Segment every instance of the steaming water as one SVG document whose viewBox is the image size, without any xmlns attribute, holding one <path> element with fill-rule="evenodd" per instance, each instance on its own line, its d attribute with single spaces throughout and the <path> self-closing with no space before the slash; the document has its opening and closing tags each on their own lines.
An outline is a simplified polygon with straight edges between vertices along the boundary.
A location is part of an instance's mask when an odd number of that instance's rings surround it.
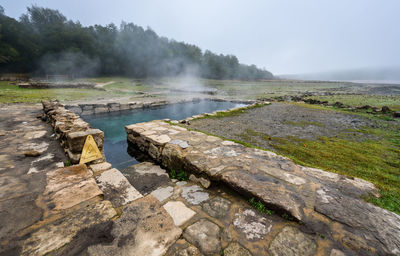
<svg viewBox="0 0 400 256">
<path fill-rule="evenodd" d="M 208 112 L 212 112 L 218 110 L 223 110 L 235 107 L 241 107 L 246 105 L 232 102 L 222 102 L 207 100 L 186 103 L 172 104 L 154 108 L 134 110 L 125 112 L 112 113 L 97 115 L 83 116 L 84 120 L 91 124 L 95 128 L 102 130 L 105 134 L 105 138 L 104 149 L 107 161 L 113 165 L 113 167 L 121 170 L 131 165 L 139 163 L 138 161 L 127 153 L 128 144 L 127 146 L 126 133 L 124 127 L 127 125 L 137 123 L 168 118 L 172 120 L 178 120 L 195 115 Z"/>
</svg>

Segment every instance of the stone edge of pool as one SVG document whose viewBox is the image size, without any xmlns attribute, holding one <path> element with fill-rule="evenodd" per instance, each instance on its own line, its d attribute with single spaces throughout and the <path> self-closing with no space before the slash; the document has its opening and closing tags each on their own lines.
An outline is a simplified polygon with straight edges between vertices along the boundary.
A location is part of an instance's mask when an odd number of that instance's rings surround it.
<svg viewBox="0 0 400 256">
<path fill-rule="evenodd" d="M 119 112 L 132 110 L 149 108 L 167 105 L 171 104 L 184 103 L 195 102 L 203 100 L 207 100 L 225 102 L 230 102 L 246 104 L 252 104 L 256 101 L 252 100 L 233 100 L 221 98 L 191 98 L 193 99 L 177 100 L 169 100 L 171 101 L 163 100 L 148 101 L 142 102 L 138 102 L 134 101 L 126 103 L 113 102 L 94 104 L 90 103 L 86 104 L 70 104 L 65 105 L 65 108 L 78 115 L 86 115 L 101 114 L 113 112 Z"/>
<path fill-rule="evenodd" d="M 182 169 L 199 177 L 205 177 L 214 183 L 218 182 L 228 186 L 246 197 L 255 197 L 276 210 L 289 214 L 305 225 L 303 226 L 312 233 L 320 234 L 333 240 L 343 246 L 359 252 L 366 251 L 380 255 L 391 254 L 398 255 L 400 251 L 400 216 L 361 200 L 362 195 L 378 194 L 374 185 L 369 182 L 356 178 L 350 178 L 318 169 L 305 167 L 295 164 L 292 160 L 278 155 L 272 152 L 246 147 L 237 143 L 183 128 L 160 120 L 133 124 L 125 127 L 129 143 L 149 155 L 158 163 L 168 169 Z"/>
</svg>

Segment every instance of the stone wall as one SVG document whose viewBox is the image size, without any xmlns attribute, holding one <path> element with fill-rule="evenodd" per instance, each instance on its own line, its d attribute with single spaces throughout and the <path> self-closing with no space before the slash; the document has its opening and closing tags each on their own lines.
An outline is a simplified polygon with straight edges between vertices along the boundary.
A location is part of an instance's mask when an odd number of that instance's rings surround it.
<svg viewBox="0 0 400 256">
<path fill-rule="evenodd" d="M 123 111 L 131 110 L 136 109 L 142 109 L 154 107 L 161 106 L 169 104 L 181 103 L 190 102 L 200 101 L 202 99 L 196 98 L 195 99 L 175 101 L 158 100 L 154 101 L 138 102 L 131 102 L 125 103 L 113 102 L 97 104 L 76 104 L 66 105 L 65 108 L 78 115 L 88 115 L 105 113 Z M 234 101 L 234 102 L 246 104 L 251 104 L 255 101 Z M 211 99 L 217 101 L 231 101 L 226 99 L 221 99 Z"/>
<path fill-rule="evenodd" d="M 103 155 L 103 159 L 97 160 L 95 162 L 103 162 L 105 161 L 103 145 L 104 147 L 104 132 L 98 129 L 94 129 L 77 115 L 66 109 L 65 109 L 63 105 L 56 101 L 42 101 L 44 111 L 49 122 L 52 126 L 54 130 L 56 138 L 58 139 L 65 152 L 68 156 L 72 164 L 80 163 L 79 162 L 81 154 L 87 135 L 92 135 L 98 147 Z"/>
<path fill-rule="evenodd" d="M 42 101 L 43 107 L 45 113 L 45 117 L 52 126 L 56 137 L 59 141 L 66 154 L 69 158 L 72 164 L 78 164 L 80 159 L 82 150 L 87 136 L 92 135 L 103 156 L 103 158 L 92 161 L 85 164 L 95 178 L 98 185 L 102 191 L 105 199 L 111 201 L 113 207 L 121 207 L 137 199 L 143 197 L 129 182 L 120 171 L 112 167 L 112 165 L 106 161 L 104 154 L 104 132 L 98 129 L 94 129 L 77 115 L 66 109 L 63 105 L 56 101 Z"/>
</svg>

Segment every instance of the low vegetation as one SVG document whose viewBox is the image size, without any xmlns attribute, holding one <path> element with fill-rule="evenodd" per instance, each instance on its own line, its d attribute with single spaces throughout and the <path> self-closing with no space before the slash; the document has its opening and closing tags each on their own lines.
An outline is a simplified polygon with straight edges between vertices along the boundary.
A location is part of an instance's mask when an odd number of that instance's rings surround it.
<svg viewBox="0 0 400 256">
<path fill-rule="evenodd" d="M 259 212 L 265 214 L 270 215 L 274 214 L 274 211 L 268 209 L 262 202 L 257 200 L 253 198 L 250 198 L 247 202 Z"/>
<path fill-rule="evenodd" d="M 220 138 L 231 140 L 246 146 L 256 148 L 267 150 L 272 150 L 282 155 L 289 157 L 297 163 L 303 165 L 318 168 L 351 177 L 357 177 L 372 182 L 380 191 L 381 196 L 378 198 L 371 196 L 365 197 L 364 199 L 376 205 L 394 212 L 400 215 L 400 124 L 396 121 L 387 121 L 372 114 L 364 113 L 355 113 L 343 110 L 313 105 L 305 105 L 308 107 L 318 110 L 322 110 L 338 111 L 362 116 L 371 121 L 371 125 L 367 127 L 360 127 L 356 129 L 343 129 L 338 135 L 332 136 L 322 136 L 311 139 L 302 139 L 294 136 L 280 137 L 275 137 L 263 132 L 256 131 L 252 129 L 247 129 L 241 134 L 233 134 L 237 139 L 228 138 L 229 134 Z M 325 129 L 324 124 L 316 122 L 296 122 L 286 121 L 286 125 L 303 126 L 313 125 Z M 270 148 L 267 149 L 260 146 L 260 140 L 267 141 Z M 254 207 L 262 208 L 257 202 L 253 201 Z M 238 113 L 245 113 L 247 110 L 243 110 Z M 192 129 L 197 130 L 194 126 Z"/>
<path fill-rule="evenodd" d="M 184 181 L 188 180 L 188 176 L 186 172 L 183 170 L 178 170 L 178 171 L 174 169 L 171 169 L 169 173 L 171 179 L 176 179 L 180 181 Z"/>
<path fill-rule="evenodd" d="M 247 146 L 256 144 L 256 137 L 269 141 L 269 145 L 278 153 L 286 156 L 292 159 L 297 163 L 302 165 L 314 167 L 348 176 L 361 178 L 369 181 L 376 185 L 380 192 L 382 197 L 377 198 L 373 196 L 367 197 L 364 199 L 381 207 L 400 214 L 400 126 L 387 124 L 386 127 L 357 129 L 351 131 L 347 130 L 337 137 L 320 137 L 313 140 L 300 139 L 292 136 L 286 138 L 272 137 L 267 134 L 249 130 L 241 135 L 242 141 L 236 141 Z M 350 131 L 353 138 L 349 136 Z M 358 136 L 353 135 L 358 133 Z"/>
<path fill-rule="evenodd" d="M 316 100 L 323 101 L 327 101 L 330 103 L 340 102 L 346 105 L 353 107 L 359 107 L 367 105 L 376 107 L 380 108 L 386 106 L 395 111 L 400 111 L 400 86 L 398 86 L 398 95 L 358 95 L 352 94 L 354 95 L 340 95 L 318 96 L 314 96 L 308 97 Z"/>
</svg>

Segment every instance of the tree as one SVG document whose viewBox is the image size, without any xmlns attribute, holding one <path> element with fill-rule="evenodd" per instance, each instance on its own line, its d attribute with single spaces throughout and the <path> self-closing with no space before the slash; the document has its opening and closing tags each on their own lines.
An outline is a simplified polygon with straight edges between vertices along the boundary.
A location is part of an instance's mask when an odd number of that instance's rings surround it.
<svg viewBox="0 0 400 256">
<path fill-rule="evenodd" d="M 258 79 L 273 78 L 272 74 L 253 65 L 249 66 L 240 63 L 235 55 L 218 55 L 209 51 L 204 52 L 197 46 L 160 37 L 149 27 L 145 29 L 132 23 L 122 22 L 118 29 L 113 23 L 105 26 L 97 25 L 85 27 L 79 23 L 70 20 L 58 11 L 33 5 L 27 8 L 27 13 L 22 15 L 19 21 L 4 15 L 4 9 L 0 6 L 0 67 L 2 71 L 27 72 L 35 72 L 39 74 L 58 73 L 73 73 L 79 76 L 90 75 L 95 71 L 102 75 L 125 75 L 139 78 L 182 75 L 188 72 L 195 73 L 205 78 L 220 79 Z"/>
</svg>

